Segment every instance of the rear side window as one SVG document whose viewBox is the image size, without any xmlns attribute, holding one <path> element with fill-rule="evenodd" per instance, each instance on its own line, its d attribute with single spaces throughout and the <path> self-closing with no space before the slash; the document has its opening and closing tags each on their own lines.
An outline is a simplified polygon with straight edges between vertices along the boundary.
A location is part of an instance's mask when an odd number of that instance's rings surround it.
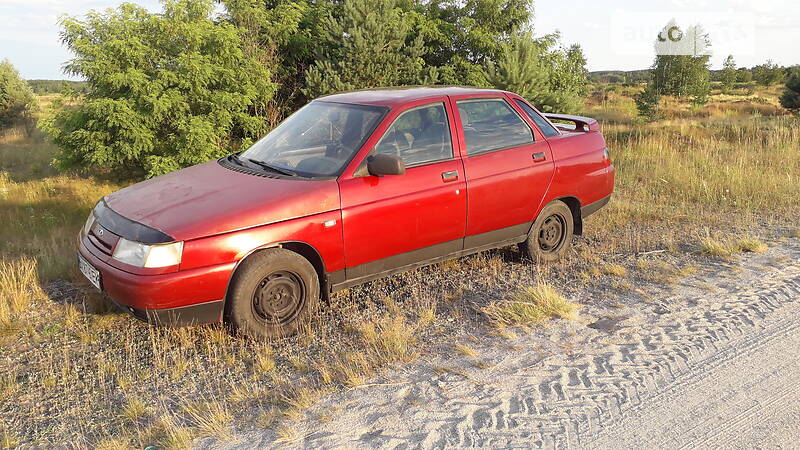
<svg viewBox="0 0 800 450">
<path fill-rule="evenodd" d="M 552 137 L 561 134 L 545 119 L 526 103 L 516 98 L 515 101 L 539 128 L 546 137 Z"/>
<path fill-rule="evenodd" d="M 533 136 L 531 130 L 516 113 L 510 105 L 503 99 L 477 99 L 475 100 L 463 100 L 457 102 L 465 138 L 467 150 L 469 155 L 518 146 L 533 142 Z"/>
<path fill-rule="evenodd" d="M 453 154 L 450 131 L 447 119 L 447 115 L 443 102 L 435 104 L 414 108 L 403 113 L 397 118 L 383 136 L 375 148 L 375 152 L 396 156 L 402 159 L 407 167 L 453 158 Z"/>
</svg>

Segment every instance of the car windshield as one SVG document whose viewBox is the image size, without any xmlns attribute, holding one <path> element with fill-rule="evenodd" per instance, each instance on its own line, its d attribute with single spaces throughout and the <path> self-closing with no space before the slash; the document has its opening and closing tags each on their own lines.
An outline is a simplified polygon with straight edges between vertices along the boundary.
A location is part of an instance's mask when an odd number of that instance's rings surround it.
<svg viewBox="0 0 800 450">
<path fill-rule="evenodd" d="M 385 113 L 385 107 L 349 104 L 320 101 L 313 101 L 290 116 L 277 127 L 239 156 L 240 160 L 253 162 L 267 170 L 288 174 L 296 174 L 307 177 L 324 177 L 337 175 L 350 160 L 376 126 Z"/>
</svg>

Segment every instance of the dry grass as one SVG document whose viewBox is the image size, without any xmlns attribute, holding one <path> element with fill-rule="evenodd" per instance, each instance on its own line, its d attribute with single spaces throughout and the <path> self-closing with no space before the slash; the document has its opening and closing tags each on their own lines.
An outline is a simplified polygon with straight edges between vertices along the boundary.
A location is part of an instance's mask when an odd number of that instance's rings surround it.
<svg viewBox="0 0 800 450">
<path fill-rule="evenodd" d="M 477 351 L 470 347 L 464 344 L 458 343 L 453 346 L 457 352 L 465 356 L 472 358 L 477 358 L 479 355 Z"/>
<path fill-rule="evenodd" d="M 619 264 L 609 263 L 602 266 L 602 273 L 613 276 L 622 277 L 626 275 L 627 271 L 625 267 Z"/>
<path fill-rule="evenodd" d="M 42 298 L 44 295 L 39 284 L 36 267 L 37 262 L 29 257 L 25 256 L 14 260 L 7 261 L 0 258 L 0 333 L 5 334 L 22 326 L 20 323 L 15 323 L 18 319 L 23 320 L 20 316 L 27 312 L 33 300 Z"/>
<path fill-rule="evenodd" d="M 737 247 L 741 252 L 758 253 L 764 253 L 768 251 L 769 247 L 765 243 L 760 240 L 756 238 L 750 237 L 745 237 L 740 239 L 737 243 Z"/>
<path fill-rule="evenodd" d="M 493 302 L 482 310 L 496 326 L 514 326 L 538 324 L 552 318 L 575 319 L 578 306 L 568 301 L 550 285 L 541 284 L 536 286 L 528 287 L 512 294 L 510 300 Z"/>
<path fill-rule="evenodd" d="M 800 228 L 794 228 L 789 231 L 789 237 L 794 238 L 800 238 Z"/>
</svg>

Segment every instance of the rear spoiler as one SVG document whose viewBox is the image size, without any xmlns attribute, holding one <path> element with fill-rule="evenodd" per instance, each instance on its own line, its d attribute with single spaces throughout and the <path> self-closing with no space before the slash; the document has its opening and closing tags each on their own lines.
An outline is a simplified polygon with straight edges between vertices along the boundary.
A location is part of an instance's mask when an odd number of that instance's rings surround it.
<svg viewBox="0 0 800 450">
<path fill-rule="evenodd" d="M 563 121 L 572 122 L 576 125 L 574 129 L 559 126 L 559 124 L 554 124 L 560 129 L 566 131 L 574 131 L 591 132 L 600 130 L 600 126 L 597 120 L 591 118 L 579 116 L 559 114 L 545 113 L 544 116 L 551 121 Z"/>
</svg>

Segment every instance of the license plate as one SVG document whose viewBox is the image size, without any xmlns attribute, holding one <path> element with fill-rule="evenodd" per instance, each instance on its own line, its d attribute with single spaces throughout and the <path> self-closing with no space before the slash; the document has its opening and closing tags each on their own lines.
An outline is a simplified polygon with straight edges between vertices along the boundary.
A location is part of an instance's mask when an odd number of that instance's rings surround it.
<svg viewBox="0 0 800 450">
<path fill-rule="evenodd" d="M 79 269 L 84 276 L 89 280 L 89 282 L 99 290 L 101 290 L 101 276 L 99 271 L 95 268 L 78 253 L 78 263 Z"/>
</svg>

